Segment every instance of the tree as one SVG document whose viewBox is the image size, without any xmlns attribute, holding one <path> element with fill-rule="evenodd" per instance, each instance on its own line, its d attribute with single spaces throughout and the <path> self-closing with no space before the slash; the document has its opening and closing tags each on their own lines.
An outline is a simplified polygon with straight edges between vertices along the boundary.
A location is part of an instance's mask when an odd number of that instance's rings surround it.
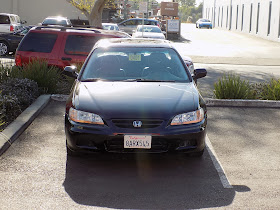
<svg viewBox="0 0 280 210">
<path fill-rule="evenodd" d="M 178 0 L 180 6 L 181 4 L 181 6 L 194 7 L 195 5 L 195 0 Z"/>
<path fill-rule="evenodd" d="M 111 4 L 112 4 L 112 0 L 65 0 L 68 2 L 78 9 L 88 18 L 89 22 L 90 25 L 96 27 L 102 27 L 102 14 L 103 10 L 107 3 L 107 6 Z"/>
</svg>

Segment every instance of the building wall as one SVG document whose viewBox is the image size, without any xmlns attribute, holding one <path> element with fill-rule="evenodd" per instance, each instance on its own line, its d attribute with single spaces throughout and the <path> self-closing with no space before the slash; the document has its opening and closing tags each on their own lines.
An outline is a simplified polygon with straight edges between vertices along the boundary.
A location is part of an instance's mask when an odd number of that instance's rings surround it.
<svg viewBox="0 0 280 210">
<path fill-rule="evenodd" d="M 19 15 L 22 20 L 26 20 L 28 25 L 35 25 L 39 23 L 48 16 L 54 16 L 59 15 L 67 17 L 71 19 L 87 19 L 81 12 L 71 5 L 65 0 L 0 0 L 0 13 L 11 13 Z"/>
<path fill-rule="evenodd" d="M 211 20 L 214 27 L 216 27 L 239 32 L 246 33 L 266 39 L 280 42 L 280 0 L 204 0 L 203 17 Z"/>
</svg>

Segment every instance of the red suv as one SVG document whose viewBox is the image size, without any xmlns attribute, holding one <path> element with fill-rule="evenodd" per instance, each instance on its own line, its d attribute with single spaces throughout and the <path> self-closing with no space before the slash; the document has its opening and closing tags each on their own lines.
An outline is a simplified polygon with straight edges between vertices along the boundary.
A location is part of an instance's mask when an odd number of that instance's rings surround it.
<svg viewBox="0 0 280 210">
<path fill-rule="evenodd" d="M 76 64 L 83 63 L 96 42 L 102 38 L 126 38 L 130 35 L 122 32 L 102 30 L 103 29 L 81 28 L 66 27 L 44 26 L 40 26 L 31 29 L 25 36 L 22 40 L 16 52 L 15 61 L 17 66 L 21 66 L 24 64 L 28 63 L 33 59 L 42 59 L 47 60 L 49 65 L 57 66 L 62 69 L 66 66 Z"/>
</svg>

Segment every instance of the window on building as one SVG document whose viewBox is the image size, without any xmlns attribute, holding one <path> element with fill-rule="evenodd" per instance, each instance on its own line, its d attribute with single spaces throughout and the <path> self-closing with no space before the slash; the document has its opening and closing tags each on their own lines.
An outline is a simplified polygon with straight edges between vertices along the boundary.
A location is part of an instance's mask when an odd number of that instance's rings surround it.
<svg viewBox="0 0 280 210">
<path fill-rule="evenodd" d="M 260 32 L 259 31 L 259 19 L 260 7 L 260 3 L 258 3 L 257 12 L 257 18 L 256 29 L 256 33 Z"/>
<path fill-rule="evenodd" d="M 238 12 L 239 8 L 239 6 L 237 5 L 236 19 L 236 30 L 238 27 L 238 17 L 239 13 L 238 15 L 239 10 Z"/>
<path fill-rule="evenodd" d="M 252 30 L 252 17 L 253 7 L 253 3 L 251 3 L 250 14 L 250 19 L 249 32 L 253 31 Z"/>
<path fill-rule="evenodd" d="M 280 11 L 279 13 L 279 23 L 278 34 L 279 39 L 280 37 Z"/>
<path fill-rule="evenodd" d="M 221 20 L 221 28 L 223 25 L 223 7 L 222 7 Z"/>
<path fill-rule="evenodd" d="M 230 15 L 229 28 L 231 31 L 232 23 L 232 6 L 231 4 L 230 11 Z"/>
<path fill-rule="evenodd" d="M 213 7 L 212 10 L 212 23 L 214 23 L 214 16 Z"/>
<path fill-rule="evenodd" d="M 219 6 L 218 19 L 218 28 L 220 24 L 220 8 Z"/>
<path fill-rule="evenodd" d="M 241 31 L 243 31 L 243 27 L 244 17 L 244 3 L 242 6 L 242 14 L 241 27 Z"/>
<path fill-rule="evenodd" d="M 228 26 L 228 7 L 227 5 L 227 10 L 226 23 L 226 29 Z"/>
<path fill-rule="evenodd" d="M 272 8 L 272 1 L 270 1 L 269 4 L 269 9 L 268 24 L 268 30 L 267 35 L 270 35 L 271 23 Z"/>
</svg>

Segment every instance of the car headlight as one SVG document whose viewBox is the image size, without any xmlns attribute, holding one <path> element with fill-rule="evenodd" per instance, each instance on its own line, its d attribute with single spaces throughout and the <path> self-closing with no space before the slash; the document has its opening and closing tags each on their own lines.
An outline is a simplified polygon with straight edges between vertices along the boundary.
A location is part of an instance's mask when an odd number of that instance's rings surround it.
<svg viewBox="0 0 280 210">
<path fill-rule="evenodd" d="M 201 122 L 204 118 L 204 110 L 201 108 L 196 111 L 185 113 L 180 114 L 175 116 L 172 121 L 171 124 L 172 125 L 178 125 L 189 124 Z"/>
<path fill-rule="evenodd" d="M 94 124 L 98 124 L 103 125 L 104 123 L 102 119 L 99 115 L 92 113 L 90 113 L 74 109 L 75 108 L 70 108 L 69 112 L 69 116 L 72 121 L 83 123 Z"/>
</svg>

